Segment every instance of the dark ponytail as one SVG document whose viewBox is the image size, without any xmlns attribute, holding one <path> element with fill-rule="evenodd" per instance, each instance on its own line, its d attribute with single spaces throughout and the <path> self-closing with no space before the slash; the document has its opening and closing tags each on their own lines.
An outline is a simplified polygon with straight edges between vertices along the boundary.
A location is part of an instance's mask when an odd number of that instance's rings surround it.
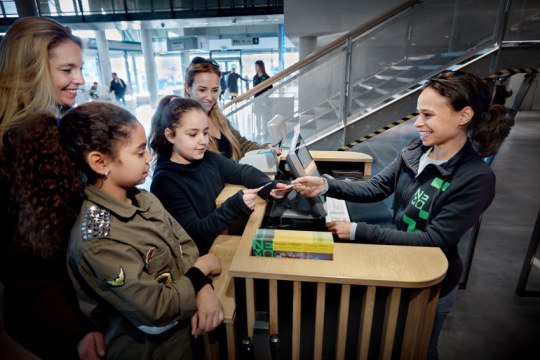
<svg viewBox="0 0 540 360">
<path fill-rule="evenodd" d="M 85 156 L 89 151 L 96 150 L 115 157 L 118 142 L 125 141 L 129 138 L 130 132 L 127 126 L 134 126 L 136 120 L 128 111 L 109 103 L 90 102 L 77 107 L 67 112 L 60 120 L 59 127 L 57 118 L 48 114 L 40 113 L 29 115 L 15 127 L 5 134 L 1 157 L 2 163 L 2 175 L 6 176 L 10 195 L 10 214 L 14 220 L 14 245 L 23 251 L 27 251 L 40 258 L 51 258 L 57 256 L 64 256 L 72 226 L 79 213 L 84 197 L 85 182 L 93 183 L 101 176 L 93 172 L 86 163 Z"/>
<path fill-rule="evenodd" d="M 174 136 L 176 133 L 176 127 L 179 126 L 183 115 L 192 110 L 201 110 L 206 116 L 206 111 L 197 101 L 187 98 L 181 98 L 174 95 L 168 95 L 161 99 L 152 118 L 150 135 L 149 140 L 150 147 L 155 154 L 165 157 L 169 159 L 171 157 L 173 149 L 173 144 L 168 141 L 165 135 L 165 131 L 168 127 Z"/>
<path fill-rule="evenodd" d="M 450 105 L 455 111 L 459 111 L 468 106 L 473 109 L 474 115 L 468 125 L 469 136 L 479 154 L 484 157 L 496 154 L 504 139 L 509 135 L 511 127 L 514 125 L 514 120 L 515 112 L 500 105 L 490 105 L 491 101 L 491 91 L 485 82 L 475 75 L 461 71 L 451 71 L 442 73 L 431 79 L 423 86 L 425 88 L 429 87 L 434 89 L 441 95 L 447 98 Z"/>
<path fill-rule="evenodd" d="M 485 157 L 495 155 L 498 151 L 504 139 L 509 135 L 511 128 L 515 122 L 515 112 L 501 105 L 496 104 L 489 106 L 489 111 L 483 114 L 483 119 L 470 125 L 470 132 L 469 137 L 474 144 L 479 154 Z"/>
</svg>

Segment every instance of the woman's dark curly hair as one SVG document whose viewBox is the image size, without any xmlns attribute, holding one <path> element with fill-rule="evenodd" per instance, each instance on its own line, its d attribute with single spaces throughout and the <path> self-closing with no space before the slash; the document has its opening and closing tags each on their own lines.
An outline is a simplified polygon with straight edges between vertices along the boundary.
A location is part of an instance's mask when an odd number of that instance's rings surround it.
<svg viewBox="0 0 540 360">
<path fill-rule="evenodd" d="M 72 225 L 79 212 L 83 197 L 83 185 L 74 163 L 60 146 L 60 137 L 55 118 L 47 114 L 35 114 L 29 116 L 17 126 L 5 134 L 2 152 L 4 162 L 2 169 L 5 173 L 9 188 L 10 212 L 14 221 L 14 243 L 22 252 L 29 252 L 39 257 L 46 258 L 64 255 Z"/>
<path fill-rule="evenodd" d="M 20 249 L 42 258 L 51 258 L 55 256 L 64 256 L 72 226 L 79 213 L 84 197 L 84 177 L 92 184 L 100 177 L 89 168 L 84 159 L 88 151 L 96 150 L 115 157 L 118 142 L 129 138 L 130 132 L 127 125 L 133 126 L 135 119 L 129 112 L 117 106 L 106 103 L 92 102 L 77 107 L 67 112 L 61 120 L 58 128 L 56 117 L 43 113 L 28 115 L 25 120 L 5 134 L 0 158 L 2 176 L 6 177 L 10 195 L 10 212 L 15 222 L 14 244 Z"/>
<path fill-rule="evenodd" d="M 179 126 L 183 115 L 193 110 L 198 110 L 206 114 L 206 112 L 202 106 L 196 101 L 188 98 L 183 98 L 173 95 L 168 95 L 161 99 L 152 118 L 150 135 L 149 140 L 150 147 L 155 154 L 169 158 L 171 157 L 173 149 L 173 144 L 168 141 L 165 135 L 165 131 L 168 127 L 172 132 L 174 137 L 176 133 L 176 127 Z"/>
</svg>

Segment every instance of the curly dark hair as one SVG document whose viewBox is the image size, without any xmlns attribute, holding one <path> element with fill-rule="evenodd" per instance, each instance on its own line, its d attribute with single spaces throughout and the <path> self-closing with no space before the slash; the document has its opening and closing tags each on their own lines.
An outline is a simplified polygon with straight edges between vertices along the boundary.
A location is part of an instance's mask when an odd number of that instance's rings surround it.
<svg viewBox="0 0 540 360">
<path fill-rule="evenodd" d="M 14 220 L 14 244 L 20 249 L 41 258 L 50 258 L 64 254 L 72 227 L 82 205 L 85 183 L 95 183 L 101 175 L 94 173 L 86 163 L 85 156 L 89 151 L 97 150 L 114 158 L 118 149 L 118 143 L 127 140 L 131 133 L 128 128 L 135 125 L 136 118 L 126 110 L 109 103 L 92 102 L 77 107 L 67 112 L 58 125 L 56 117 L 43 113 L 28 115 L 25 120 L 5 134 L 0 158 L 1 174 L 7 181 L 9 189 L 10 213 Z"/>
<path fill-rule="evenodd" d="M 14 244 L 23 251 L 32 253 L 40 258 L 49 258 L 65 252 L 71 228 L 80 210 L 83 198 L 83 185 L 74 163 L 60 145 L 60 137 L 55 118 L 47 114 L 29 115 L 21 125 L 11 129 L 4 137 L 4 145 L 2 149 L 3 164 L 2 168 L 6 175 L 9 188 L 10 213 L 14 220 Z"/>
</svg>

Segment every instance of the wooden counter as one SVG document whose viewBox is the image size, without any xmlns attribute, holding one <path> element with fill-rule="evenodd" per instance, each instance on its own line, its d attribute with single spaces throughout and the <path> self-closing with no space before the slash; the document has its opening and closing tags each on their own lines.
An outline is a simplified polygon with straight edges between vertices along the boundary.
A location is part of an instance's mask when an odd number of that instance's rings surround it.
<svg viewBox="0 0 540 360">
<path fill-rule="evenodd" d="M 279 333 L 277 289 L 279 281 L 290 281 L 294 282 L 293 307 L 293 320 L 292 359 L 300 359 L 301 289 L 303 283 L 317 283 L 317 307 L 315 326 L 314 350 L 315 358 L 319 359 L 322 353 L 326 284 L 340 284 L 342 288 L 338 329 L 336 336 L 336 359 L 343 359 L 345 355 L 351 286 L 362 286 L 365 290 L 362 306 L 362 319 L 359 331 L 358 358 L 367 360 L 370 346 L 376 295 L 380 288 L 390 288 L 386 297 L 386 308 L 384 316 L 383 333 L 380 342 L 380 358 L 391 358 L 394 348 L 403 289 L 413 289 L 407 299 L 404 333 L 399 339 L 401 343 L 401 358 L 408 359 L 425 358 L 435 315 L 440 285 L 448 266 L 446 258 L 439 248 L 338 243 L 334 244 L 334 260 L 316 260 L 251 257 L 252 239 L 263 220 L 266 203 L 258 203 L 248 222 L 229 270 L 230 275 L 238 280 L 245 281 L 245 305 L 248 336 L 253 336 L 256 310 L 254 279 L 269 279 L 270 329 L 269 334 Z"/>
<path fill-rule="evenodd" d="M 234 283 L 230 275 L 229 270 L 230 265 L 234 256 L 240 240 L 240 236 L 220 235 L 215 240 L 209 252 L 215 255 L 220 259 L 222 267 L 222 273 L 213 278 L 213 285 L 216 296 L 220 299 L 224 313 L 224 322 L 226 329 L 226 333 L 228 348 L 228 359 L 236 359 L 236 333 L 235 326 L 236 306 L 234 296 Z M 219 359 L 219 350 L 215 338 L 211 339 L 205 333 L 206 357 L 209 359 Z"/>
<path fill-rule="evenodd" d="M 363 173 L 366 177 L 371 175 L 373 159 L 370 155 L 363 153 L 352 151 L 332 151 L 310 150 L 311 155 L 318 167 L 327 168 L 326 163 L 331 163 L 334 167 L 335 170 L 339 169 L 342 164 L 348 165 L 361 163 L 363 166 Z M 280 161 L 285 161 L 288 153 L 285 149 L 280 156 Z"/>
<path fill-rule="evenodd" d="M 357 285 L 394 287 L 421 288 L 432 286 L 440 282 L 444 276 L 447 268 L 446 258 L 439 248 L 432 248 L 408 246 L 398 246 L 336 243 L 334 247 L 334 260 L 330 261 L 280 258 L 280 259 L 250 256 L 252 236 L 243 236 L 229 271 L 233 277 L 245 277 L 267 279 L 279 279 L 293 281 L 307 281 Z"/>
<path fill-rule="evenodd" d="M 334 261 L 251 257 L 252 238 L 262 223 L 266 208 L 266 202 L 259 198 L 241 237 L 218 237 L 211 251 L 222 257 L 222 263 L 230 261 L 234 252 L 227 275 L 224 265 L 223 274 L 213 282 L 217 293 L 224 305 L 230 301 L 231 277 L 241 286 L 236 287 L 235 297 L 236 311 L 231 321 L 233 325 L 238 313 L 247 326 L 247 336 L 253 336 L 257 306 L 254 279 L 269 279 L 269 335 L 280 333 L 278 317 L 278 283 L 293 282 L 292 311 L 292 359 L 302 358 L 300 350 L 302 295 L 302 284 L 316 283 L 316 297 L 305 300 L 316 304 L 313 354 L 316 360 L 322 357 L 323 342 L 335 340 L 335 359 L 345 358 L 349 313 L 351 289 L 359 288 L 362 294 L 360 327 L 356 331 L 358 335 L 357 358 L 366 359 L 374 351 L 372 343 L 377 343 L 376 352 L 379 358 L 390 358 L 396 355 L 404 359 L 417 359 L 426 357 L 439 294 L 440 282 L 444 277 L 448 264 L 445 256 L 439 248 L 336 243 L 334 249 Z M 354 164 L 363 165 L 364 175 L 371 175 L 372 158 L 368 155 L 354 152 L 311 152 L 315 162 Z M 327 284 L 337 284 L 341 289 L 337 324 L 328 325 L 337 329 L 336 339 L 323 339 L 325 320 L 325 307 Z M 237 192 L 241 187 L 228 185 L 216 201 L 218 206 L 227 198 Z M 237 351 L 238 340 L 228 339 L 229 357 Z M 382 312 L 382 324 L 373 324 Z M 379 329 L 374 342 L 372 336 L 375 327 Z M 383 310 L 375 310 L 382 298 Z M 400 348 L 401 354 L 394 354 Z"/>
</svg>

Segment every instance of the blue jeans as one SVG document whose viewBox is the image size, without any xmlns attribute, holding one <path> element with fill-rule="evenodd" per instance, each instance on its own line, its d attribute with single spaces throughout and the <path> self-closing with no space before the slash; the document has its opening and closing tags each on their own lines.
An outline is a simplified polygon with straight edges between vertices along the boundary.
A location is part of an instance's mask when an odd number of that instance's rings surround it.
<svg viewBox="0 0 540 360">
<path fill-rule="evenodd" d="M 120 101 L 125 105 L 126 104 L 125 95 L 124 93 L 120 94 L 116 94 L 115 92 L 115 97 L 117 102 L 121 102 Z"/>
<path fill-rule="evenodd" d="M 455 302 L 457 295 L 458 291 L 458 287 L 456 287 L 446 295 L 440 298 L 438 302 L 437 310 L 431 337 L 428 353 L 428 360 L 438 360 L 438 339 L 443 326 L 444 321 L 451 310 Z"/>
</svg>

